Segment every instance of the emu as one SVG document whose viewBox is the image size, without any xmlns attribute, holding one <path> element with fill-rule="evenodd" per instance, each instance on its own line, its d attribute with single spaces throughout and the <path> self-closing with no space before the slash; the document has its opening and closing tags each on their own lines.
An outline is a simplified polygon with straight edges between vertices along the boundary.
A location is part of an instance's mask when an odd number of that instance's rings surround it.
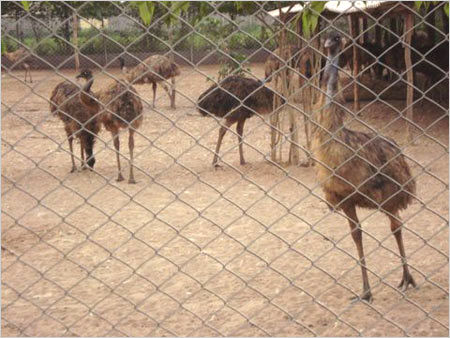
<svg viewBox="0 0 450 338">
<path fill-rule="evenodd" d="M 120 149 L 119 130 L 128 128 L 129 132 L 129 138 L 128 142 L 130 157 L 130 167 L 128 183 L 132 184 L 136 183 L 134 176 L 133 165 L 134 136 L 135 130 L 139 128 L 143 120 L 143 108 L 142 103 L 133 86 L 122 83 L 116 80 L 107 87 L 95 93 L 91 93 L 91 87 L 94 81 L 91 71 L 82 71 L 77 77 L 86 79 L 87 81 L 80 95 L 81 101 L 85 106 L 97 113 L 101 122 L 104 126 L 112 135 L 117 158 L 118 174 L 117 181 L 119 182 L 124 180 L 121 170 L 120 158 L 119 153 Z"/>
<path fill-rule="evenodd" d="M 28 50 L 23 47 L 20 47 L 20 48 L 13 52 L 7 52 L 3 54 L 9 61 L 15 64 L 20 62 L 22 66 L 25 71 L 25 82 L 27 82 L 27 74 L 29 75 L 30 83 L 33 83 L 29 63 L 25 62 L 25 61 L 29 56 L 30 54 Z"/>
<path fill-rule="evenodd" d="M 162 87 L 163 87 L 170 99 L 170 93 L 164 82 L 169 79 L 180 75 L 180 69 L 178 65 L 165 56 L 161 55 L 152 55 L 133 68 L 127 70 L 123 57 L 119 57 L 120 66 L 127 80 L 132 84 L 138 84 L 151 83 L 153 91 L 153 108 L 155 108 L 155 102 L 157 83 L 162 83 Z"/>
<path fill-rule="evenodd" d="M 399 217 L 399 211 L 406 208 L 413 200 L 416 189 L 416 184 L 409 167 L 397 144 L 392 140 L 375 134 L 358 132 L 343 127 L 345 110 L 334 99 L 337 93 L 339 53 L 342 46 L 341 36 L 336 32 L 331 32 L 327 38 L 324 45 L 328 52 L 328 58 L 324 76 L 327 82 L 326 97 L 326 105 L 315 113 L 315 130 L 313 134 L 313 155 L 316 161 L 317 177 L 324 192 L 326 201 L 336 210 L 343 210 L 348 219 L 352 236 L 358 252 L 363 282 L 363 292 L 361 296 L 356 298 L 371 302 L 372 296 L 366 266 L 363 248 L 361 227 L 356 212 L 356 207 L 378 209 L 387 215 L 390 220 L 391 230 L 396 240 L 402 261 L 403 275 L 398 287 L 405 292 L 409 285 L 417 286 L 409 271 L 402 236 L 402 223 Z"/>
<path fill-rule="evenodd" d="M 101 125 L 96 115 L 96 111 L 84 106 L 79 98 L 80 88 L 70 81 L 65 81 L 58 84 L 54 89 L 50 98 L 50 110 L 55 115 L 63 122 L 68 139 L 71 155 L 72 166 L 71 173 L 77 171 L 73 151 L 73 140 L 75 136 L 80 140 L 81 160 L 81 168 L 86 170 L 85 161 L 85 153 L 86 155 L 86 162 L 89 168 L 93 169 L 95 162 L 93 151 L 96 136 L 100 130 Z"/>
<path fill-rule="evenodd" d="M 197 103 L 198 110 L 204 116 L 214 116 L 225 119 L 225 123 L 221 125 L 220 129 L 213 161 L 213 166 L 218 168 L 218 155 L 223 138 L 227 130 L 235 123 L 237 123 L 236 129 L 238 136 L 239 146 L 240 164 L 244 166 L 245 162 L 243 151 L 242 138 L 245 121 L 256 113 L 263 115 L 273 112 L 273 103 L 274 95 L 279 95 L 267 87 L 260 81 L 240 76 L 229 76 L 218 84 L 214 84 L 199 96 Z M 280 100 L 284 103 L 284 99 Z"/>
</svg>

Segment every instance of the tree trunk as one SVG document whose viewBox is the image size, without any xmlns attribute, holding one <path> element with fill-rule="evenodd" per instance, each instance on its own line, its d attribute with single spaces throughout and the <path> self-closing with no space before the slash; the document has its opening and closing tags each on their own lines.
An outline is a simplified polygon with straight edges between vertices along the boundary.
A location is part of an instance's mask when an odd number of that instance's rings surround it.
<svg viewBox="0 0 450 338">
<path fill-rule="evenodd" d="M 75 71 L 78 72 L 80 67 L 80 63 L 78 47 L 78 19 L 77 14 L 75 11 L 73 14 L 73 39 L 74 51 Z"/>
<path fill-rule="evenodd" d="M 407 13 L 406 15 L 404 27 L 405 39 L 405 52 L 404 56 L 407 75 L 407 92 L 406 109 L 407 129 L 408 141 L 412 141 L 412 133 L 411 124 L 413 121 L 413 101 L 414 87 L 413 83 L 414 78 L 413 73 L 411 57 L 411 47 L 413 21 L 414 19 L 411 13 Z"/>
<path fill-rule="evenodd" d="M 106 39 L 104 29 L 104 21 L 103 16 L 101 20 L 102 34 L 103 32 L 102 36 L 104 51 L 104 65 L 108 64 L 107 63 L 107 54 Z"/>
<path fill-rule="evenodd" d="M 176 96 L 175 85 L 175 79 L 173 76 L 171 79 L 171 85 L 169 86 L 170 108 L 172 109 L 176 109 L 175 94 Z M 171 52 L 169 54 L 169 58 L 173 63 L 174 61 L 174 56 L 172 52 L 173 42 L 174 38 L 173 33 L 173 25 L 169 25 L 168 30 L 168 32 L 169 44 L 171 48 Z"/>
<path fill-rule="evenodd" d="M 36 27 L 35 21 L 33 20 L 31 21 L 31 25 L 33 32 L 33 33 L 35 37 L 36 41 L 40 41 L 41 37 L 39 33 L 39 31 Z"/>
<path fill-rule="evenodd" d="M 358 41 L 356 38 L 359 34 L 359 25 L 358 19 L 355 15 L 350 15 L 349 17 L 351 30 L 350 29 L 353 40 L 353 65 L 354 87 L 354 112 L 358 112 L 360 108 L 359 95 L 359 80 L 358 82 L 360 69 L 359 58 L 359 48 Z"/>
</svg>

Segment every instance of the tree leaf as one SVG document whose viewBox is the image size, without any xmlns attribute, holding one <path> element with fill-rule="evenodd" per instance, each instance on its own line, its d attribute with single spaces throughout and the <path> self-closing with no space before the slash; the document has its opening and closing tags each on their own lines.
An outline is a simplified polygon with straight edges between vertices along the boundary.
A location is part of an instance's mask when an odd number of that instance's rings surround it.
<svg viewBox="0 0 450 338">
<path fill-rule="evenodd" d="M 324 1 L 314 1 L 316 2 L 311 2 L 304 7 L 303 12 L 302 19 L 302 23 L 303 33 L 306 38 L 310 37 L 312 32 L 316 29 L 318 23 L 318 19 L 325 6 L 326 2 Z"/>
<path fill-rule="evenodd" d="M 21 3 L 23 7 L 26 11 L 29 11 L 30 3 L 29 1 L 21 1 Z"/>
<path fill-rule="evenodd" d="M 449 3 L 447 2 L 444 6 L 444 11 L 448 18 L 449 16 Z"/>
<path fill-rule="evenodd" d="M 5 44 L 2 38 L 1 43 L 1 55 L 5 54 L 7 52 L 6 43 Z"/>
<path fill-rule="evenodd" d="M 147 24 L 147 26 L 151 23 L 154 11 L 154 3 L 151 1 L 133 1 L 133 4 L 138 7 L 139 12 L 141 19 L 146 26 Z"/>
</svg>

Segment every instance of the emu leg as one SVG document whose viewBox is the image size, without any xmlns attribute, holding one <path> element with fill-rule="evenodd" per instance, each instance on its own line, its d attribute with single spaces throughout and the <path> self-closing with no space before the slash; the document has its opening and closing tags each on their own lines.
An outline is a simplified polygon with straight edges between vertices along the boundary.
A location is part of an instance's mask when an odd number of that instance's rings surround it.
<svg viewBox="0 0 450 338">
<path fill-rule="evenodd" d="M 85 147 L 85 143 L 83 139 L 83 137 L 81 137 L 80 140 L 80 152 L 81 164 L 81 168 L 82 170 L 86 170 L 87 168 L 85 160 L 85 153 L 84 151 Z"/>
<path fill-rule="evenodd" d="M 119 155 L 120 149 L 120 143 L 118 131 L 113 131 L 112 134 L 114 142 L 114 146 L 116 151 L 117 164 L 118 168 L 118 176 L 117 181 L 119 182 L 124 180 L 124 179 L 121 172 L 120 157 L 120 153 Z"/>
<path fill-rule="evenodd" d="M 246 163 L 244 159 L 243 150 L 243 145 L 242 140 L 244 124 L 245 124 L 245 120 L 240 120 L 237 122 L 237 126 L 236 128 L 238 136 L 239 148 L 240 163 L 241 165 L 245 165 Z"/>
<path fill-rule="evenodd" d="M 172 100 L 172 97 L 171 92 L 168 87 L 164 82 L 161 82 L 161 87 L 164 89 L 168 96 L 170 101 Z M 175 107 L 170 107 L 173 108 Z"/>
<path fill-rule="evenodd" d="M 68 135 L 68 138 L 69 146 L 71 154 L 72 168 L 70 172 L 72 173 L 76 171 L 77 169 L 75 164 L 75 160 L 73 152 L 73 135 Z"/>
<path fill-rule="evenodd" d="M 402 235 L 402 228 L 401 230 L 402 223 L 398 220 L 398 216 L 397 217 L 391 216 L 393 215 L 388 215 L 391 222 L 391 230 L 396 240 L 399 250 L 400 255 L 402 260 L 403 270 L 403 274 L 402 279 L 398 286 L 401 291 L 406 291 L 409 285 L 416 287 L 416 284 L 414 280 L 409 271 L 406 258 L 403 240 Z"/>
<path fill-rule="evenodd" d="M 351 230 L 351 234 L 357 248 L 358 253 L 359 257 L 359 261 L 361 268 L 362 272 L 363 284 L 363 294 L 359 297 L 352 298 L 355 300 L 364 300 L 368 302 L 372 302 L 373 298 L 371 293 L 367 271 L 364 254 L 363 248 L 362 237 L 362 232 L 356 212 L 355 206 L 343 208 L 345 214 L 349 219 L 349 223 Z"/>
<path fill-rule="evenodd" d="M 156 92 L 157 86 L 156 82 L 153 82 L 152 86 L 153 92 L 153 106 L 151 107 L 155 108 L 155 102 Z"/>
<path fill-rule="evenodd" d="M 134 129 L 133 131 L 130 127 L 129 132 L 129 142 L 128 140 L 130 159 L 130 166 L 129 179 L 128 183 L 131 184 L 135 184 L 136 182 L 134 177 L 133 166 L 133 160 L 134 140 Z"/>
<path fill-rule="evenodd" d="M 234 122 L 230 121 L 226 120 L 228 121 L 225 121 L 225 125 L 222 125 L 219 131 L 219 134 L 215 152 L 213 160 L 213 165 L 214 167 L 218 167 L 219 166 L 217 162 L 218 162 L 218 156 L 222 141 L 224 136 L 226 132 L 229 128 Z"/>
</svg>

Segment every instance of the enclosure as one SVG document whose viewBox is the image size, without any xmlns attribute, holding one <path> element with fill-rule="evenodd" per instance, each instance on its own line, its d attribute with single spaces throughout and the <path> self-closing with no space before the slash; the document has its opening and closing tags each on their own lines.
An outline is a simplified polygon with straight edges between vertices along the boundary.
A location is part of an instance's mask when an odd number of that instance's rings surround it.
<svg viewBox="0 0 450 338">
<path fill-rule="evenodd" d="M 2 334 L 6 336 L 354 336 L 448 336 L 448 3 L 396 2 L 355 4 L 332 11 L 337 2 L 313 2 L 299 9 L 300 2 L 61 2 L 2 1 Z M 349 298 L 361 294 L 361 268 L 346 214 L 329 206 L 316 173 L 319 164 L 308 142 L 315 137 L 313 108 L 324 91 L 320 55 L 326 60 L 324 41 L 332 27 L 348 39 L 354 62 L 341 67 L 339 74 L 345 109 L 345 128 L 382 135 L 396 141 L 417 185 L 412 204 L 400 213 L 407 261 L 417 286 L 402 292 L 397 286 L 402 274 L 402 261 L 381 204 L 375 209 L 358 209 L 373 302 L 352 302 Z M 70 173 L 70 150 L 62 120 L 51 112 L 50 98 L 55 87 L 64 80 L 74 83 L 82 94 L 87 85 L 76 77 L 84 67 L 94 71 L 93 93 L 99 93 L 117 80 L 129 84 L 127 71 L 118 68 L 121 54 L 128 70 L 156 53 L 179 65 L 180 75 L 157 82 L 155 108 L 151 84 L 133 84 L 143 105 L 143 121 L 134 134 L 134 164 L 136 183 L 118 182 L 115 148 L 111 133 L 102 127 L 93 146 L 96 162 L 93 170 L 80 170 L 79 142 L 74 147 L 77 171 Z M 200 94 L 232 73 L 259 81 L 284 97 L 284 104 L 275 101 L 268 115 L 256 115 L 246 121 L 242 143 L 246 164 L 239 164 L 238 138 L 233 124 L 225 135 L 219 154 L 219 168 L 211 165 L 222 119 L 202 116 L 198 110 Z M 127 127 L 120 130 L 120 157 L 124 176 L 128 179 L 129 155 Z M 269 83 L 265 61 L 271 54 L 280 64 Z M 390 63 L 396 44 L 402 48 L 403 67 Z M 435 59 L 433 49 L 447 46 L 447 64 Z M 310 55 L 310 74 L 303 76 L 301 55 Z M 7 57 L 22 46 L 28 51 L 17 59 Z M 421 46 L 417 32 L 425 32 L 429 45 Z M 383 49 L 379 56 L 367 47 L 378 43 Z M 282 56 L 291 44 L 301 52 Z M 32 75 L 32 82 L 25 81 L 25 63 Z M 381 77 L 370 69 L 382 65 Z M 407 18 L 413 18 L 410 30 Z"/>
</svg>

